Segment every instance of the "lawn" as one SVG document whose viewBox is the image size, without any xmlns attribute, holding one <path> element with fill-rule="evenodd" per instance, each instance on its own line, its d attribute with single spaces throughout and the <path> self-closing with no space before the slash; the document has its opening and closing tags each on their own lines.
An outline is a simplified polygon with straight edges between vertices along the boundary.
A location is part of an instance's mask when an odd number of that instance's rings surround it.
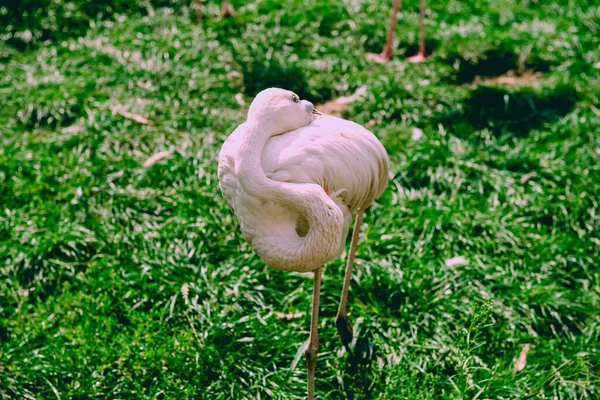
<svg viewBox="0 0 600 400">
<path fill-rule="evenodd" d="M 337 337 L 334 319 L 343 279 L 344 257 L 324 267 L 316 389 L 320 399 L 599 399 L 600 391 L 600 8 L 593 1 L 432 1 L 425 16 L 431 59 L 418 65 L 405 62 L 418 46 L 418 0 L 402 2 L 392 60 L 383 65 L 367 60 L 366 53 L 382 51 L 392 1 L 368 0 L 233 0 L 236 17 L 218 22 L 219 0 L 205 1 L 205 20 L 199 25 L 187 1 L 171 0 L 82 2 L 29 0 L 18 5 L 0 5 L 0 397 L 21 399 L 114 398 L 300 399 L 305 396 L 305 367 L 301 355 L 308 337 L 312 276 L 269 270 L 242 239 L 236 222 L 219 191 L 216 177 L 217 155 L 223 141 L 244 118 L 254 94 L 269 86 L 285 87 L 318 104 L 350 94 L 364 84 L 368 91 L 344 110 L 344 117 L 370 127 L 390 154 L 391 178 L 387 191 L 365 214 L 348 309 L 355 326 L 354 351 L 347 354 Z"/>
</svg>

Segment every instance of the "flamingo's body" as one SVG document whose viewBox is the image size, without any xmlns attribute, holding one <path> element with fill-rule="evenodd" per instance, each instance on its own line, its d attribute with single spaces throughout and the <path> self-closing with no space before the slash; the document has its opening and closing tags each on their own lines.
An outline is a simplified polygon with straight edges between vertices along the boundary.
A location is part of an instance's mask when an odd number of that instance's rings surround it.
<svg viewBox="0 0 600 400">
<path fill-rule="evenodd" d="M 343 249 L 353 216 L 357 215 L 338 315 L 336 322 L 346 348 L 352 336 L 352 328 L 347 318 L 346 303 L 352 264 L 358 236 L 358 230 L 364 211 L 386 188 L 388 177 L 388 156 L 383 146 L 373 134 L 358 124 L 316 112 L 311 103 L 299 100 L 292 92 L 280 89 L 268 89 L 258 94 L 248 113 L 248 120 L 237 128 L 224 143 L 219 156 L 218 176 L 223 194 L 239 219 L 243 235 L 267 265 L 276 269 L 302 272 L 315 270 L 315 286 L 310 340 L 306 353 L 309 371 L 309 400 L 314 397 L 314 373 L 317 348 L 317 324 L 320 283 L 323 264 L 337 257 Z"/>
<path fill-rule="evenodd" d="M 262 168 L 268 178 L 278 182 L 318 184 L 330 196 L 344 216 L 344 225 L 340 239 L 340 250 L 343 250 L 352 217 L 360 209 L 365 210 L 383 191 L 387 183 L 387 155 L 384 148 L 373 134 L 358 124 L 328 115 L 322 115 L 308 125 L 269 139 L 262 152 L 261 161 Z M 240 137 L 245 134 L 246 124 L 242 124 L 232 133 L 223 146 L 219 158 L 219 177 L 223 194 L 238 216 L 244 236 L 252 244 L 255 251 L 260 255 L 264 252 L 255 242 L 271 246 L 276 242 L 298 241 L 306 234 L 306 222 L 298 211 L 284 207 L 276 202 L 262 199 L 247 194 L 238 183 L 235 173 L 235 158 L 239 149 Z M 314 270 L 335 257 L 337 254 L 317 265 L 298 264 L 284 259 L 274 260 L 267 264 L 273 268 L 282 270 L 307 271 Z M 273 244 L 266 239 L 273 238 Z"/>
</svg>

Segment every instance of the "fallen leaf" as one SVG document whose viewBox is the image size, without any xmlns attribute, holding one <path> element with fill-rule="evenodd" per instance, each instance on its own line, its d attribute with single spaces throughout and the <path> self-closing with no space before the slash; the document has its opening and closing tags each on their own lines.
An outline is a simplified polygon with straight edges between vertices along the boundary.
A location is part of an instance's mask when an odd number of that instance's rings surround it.
<svg viewBox="0 0 600 400">
<path fill-rule="evenodd" d="M 81 126 L 75 125 L 64 128 L 64 129 L 61 130 L 61 133 L 66 134 L 74 134 L 82 132 L 85 128 Z"/>
<path fill-rule="evenodd" d="M 140 115 L 128 112 L 124 110 L 123 111 L 120 107 L 116 107 L 112 106 L 111 110 L 124 117 L 135 121 L 141 124 L 147 125 L 151 122 L 148 119 Z"/>
<path fill-rule="evenodd" d="M 227 78 L 229 79 L 238 78 L 244 77 L 243 76 L 240 72 L 236 71 L 231 71 L 227 74 Z"/>
<path fill-rule="evenodd" d="M 338 103 L 335 101 L 330 101 L 316 106 L 315 109 L 325 114 L 340 117 L 342 116 L 344 111 L 346 107 L 342 104 Z"/>
<path fill-rule="evenodd" d="M 367 89 L 367 85 L 362 85 L 357 89 L 353 95 L 349 96 L 344 96 L 340 97 L 335 100 L 338 104 L 347 104 L 351 103 L 355 101 L 361 96 L 366 93 Z"/>
<path fill-rule="evenodd" d="M 541 76 L 539 72 L 526 71 L 519 73 L 516 71 L 509 71 L 506 73 L 498 76 L 488 77 L 477 77 L 476 81 L 483 82 L 488 84 L 509 85 L 515 85 L 537 87 L 539 84 L 540 76 Z"/>
<path fill-rule="evenodd" d="M 172 152 L 172 150 L 164 150 L 166 151 L 161 151 L 156 153 L 151 156 L 144 162 L 143 166 L 147 168 L 151 166 L 161 159 L 162 159 L 169 156 Z"/>
<path fill-rule="evenodd" d="M 153 88 L 152 82 L 148 80 L 149 81 L 146 81 L 138 80 L 136 83 L 137 86 L 143 89 L 148 90 L 152 90 Z"/>
<path fill-rule="evenodd" d="M 413 141 L 417 141 L 424 137 L 424 134 L 422 130 L 418 128 L 414 127 L 412 129 L 412 133 L 411 137 Z"/>
<path fill-rule="evenodd" d="M 316 109 L 325 114 L 340 117 L 342 116 L 345 110 L 347 105 L 357 100 L 358 98 L 366 93 L 367 87 L 366 85 L 363 85 L 357 89 L 353 95 L 347 96 L 343 96 L 326 102 L 315 106 Z"/>
<path fill-rule="evenodd" d="M 446 260 L 445 264 L 447 265 L 445 266 L 451 267 L 459 265 L 464 265 L 468 264 L 468 260 L 465 257 L 461 256 L 457 256 L 450 259 Z"/>
<path fill-rule="evenodd" d="M 520 354 L 516 360 L 514 364 L 514 371 L 517 372 L 523 370 L 526 364 L 526 360 L 527 352 L 528 352 L 530 348 L 529 344 L 526 344 L 523 348 Z"/>
<path fill-rule="evenodd" d="M 538 175 L 537 172 L 533 171 L 533 172 L 528 173 L 522 176 L 520 180 L 521 184 L 523 184 L 525 183 L 532 178 L 536 177 Z"/>
<path fill-rule="evenodd" d="M 238 93 L 235 95 L 235 99 L 240 106 L 244 106 L 245 104 L 245 102 L 242 93 Z"/>
<path fill-rule="evenodd" d="M 304 314 L 303 312 L 297 311 L 293 313 L 286 313 L 276 312 L 275 315 L 277 318 L 286 320 L 290 320 L 302 317 Z"/>
</svg>

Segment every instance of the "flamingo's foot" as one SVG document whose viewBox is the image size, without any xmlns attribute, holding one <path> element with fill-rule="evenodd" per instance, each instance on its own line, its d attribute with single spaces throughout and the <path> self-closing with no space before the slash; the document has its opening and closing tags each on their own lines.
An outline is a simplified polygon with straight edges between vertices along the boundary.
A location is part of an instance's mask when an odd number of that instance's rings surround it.
<svg viewBox="0 0 600 400">
<path fill-rule="evenodd" d="M 411 63 L 419 63 L 424 61 L 428 59 L 429 57 L 430 56 L 425 53 L 418 53 L 413 56 L 407 58 L 406 60 Z"/>
<path fill-rule="evenodd" d="M 226 6 L 224 7 L 223 8 L 220 16 L 218 19 L 219 21 L 224 19 L 227 18 L 235 16 L 235 12 L 233 10 L 230 6 Z"/>
<path fill-rule="evenodd" d="M 336 326 L 341 339 L 342 343 L 348 352 L 350 351 L 350 344 L 353 338 L 353 328 L 351 323 L 347 315 L 339 315 L 339 313 L 336 317 Z"/>
<path fill-rule="evenodd" d="M 389 61 L 392 55 L 385 52 L 383 52 L 379 54 L 369 53 L 367 53 L 367 59 L 379 63 L 385 63 Z"/>
</svg>

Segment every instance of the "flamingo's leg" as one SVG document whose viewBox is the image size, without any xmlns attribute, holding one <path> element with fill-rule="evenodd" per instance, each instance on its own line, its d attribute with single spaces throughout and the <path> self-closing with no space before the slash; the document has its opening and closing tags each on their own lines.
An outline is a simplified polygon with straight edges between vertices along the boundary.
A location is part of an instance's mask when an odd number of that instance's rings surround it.
<svg viewBox="0 0 600 400">
<path fill-rule="evenodd" d="M 203 18 L 201 0 L 194 0 L 194 4 L 193 8 L 195 8 L 197 22 L 201 22 Z"/>
<path fill-rule="evenodd" d="M 392 50 L 393 40 L 397 24 L 397 16 L 400 4 L 400 0 L 393 0 L 392 9 L 389 26 L 387 34 L 386 42 L 382 53 L 378 54 L 369 53 L 367 56 L 370 59 L 376 62 L 383 63 L 387 62 L 392 56 Z"/>
<path fill-rule="evenodd" d="M 221 16 L 220 14 L 219 20 L 226 18 L 226 17 L 230 17 L 235 15 L 235 13 L 232 8 L 229 4 L 229 0 L 223 0 L 222 3 L 222 7 Z"/>
<path fill-rule="evenodd" d="M 312 308 L 310 332 L 308 345 L 305 351 L 305 355 L 308 372 L 307 382 L 308 388 L 308 400 L 314 400 L 315 390 L 315 376 L 316 360 L 318 352 L 318 318 L 319 308 L 320 292 L 322 272 L 323 268 L 319 267 L 314 272 L 314 282 Z"/>
<path fill-rule="evenodd" d="M 424 22 L 425 12 L 425 0 L 420 0 L 420 39 L 419 48 L 417 54 L 408 58 L 407 61 L 414 63 L 417 63 L 425 60 L 428 58 L 428 54 L 426 52 L 426 47 L 425 26 Z"/>
<path fill-rule="evenodd" d="M 360 228 L 364 214 L 364 210 L 360 210 L 357 214 L 352 236 L 347 262 L 344 281 L 338 311 L 336 317 L 336 326 L 342 342 L 348 351 L 350 351 L 349 346 L 353 337 L 353 329 L 347 314 L 347 305 L 348 295 L 352 273 L 352 269 L 359 237 Z"/>
</svg>

